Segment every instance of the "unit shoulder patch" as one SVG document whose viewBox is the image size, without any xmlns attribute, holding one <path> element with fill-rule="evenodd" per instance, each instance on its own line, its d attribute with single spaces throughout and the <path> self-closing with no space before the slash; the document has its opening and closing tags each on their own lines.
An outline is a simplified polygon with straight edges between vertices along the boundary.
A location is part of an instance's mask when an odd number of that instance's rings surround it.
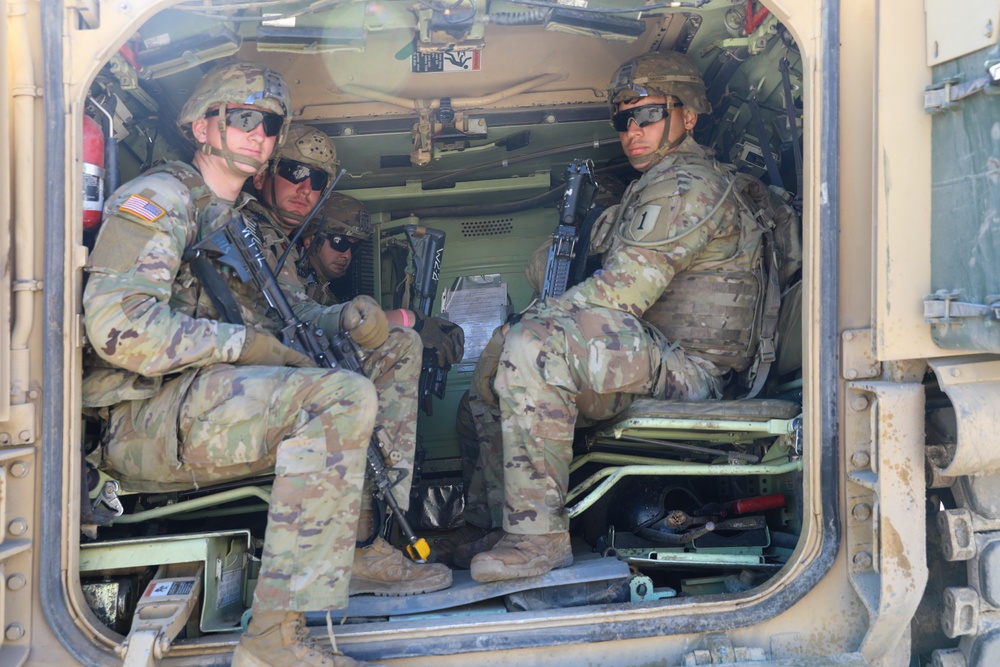
<svg viewBox="0 0 1000 667">
<path fill-rule="evenodd" d="M 648 204 L 638 208 L 635 212 L 629 225 L 629 234 L 631 238 L 636 241 L 641 241 L 657 227 L 657 223 L 661 210 L 661 206 Z"/>
</svg>

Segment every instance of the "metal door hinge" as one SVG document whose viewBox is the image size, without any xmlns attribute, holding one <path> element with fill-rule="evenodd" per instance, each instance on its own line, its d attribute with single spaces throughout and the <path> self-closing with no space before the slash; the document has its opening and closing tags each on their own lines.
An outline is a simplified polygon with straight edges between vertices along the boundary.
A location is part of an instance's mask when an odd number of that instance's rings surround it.
<svg viewBox="0 0 1000 667">
<path fill-rule="evenodd" d="M 986 298 L 991 304 L 982 304 L 960 301 L 962 290 L 939 290 L 926 297 L 923 303 L 924 309 L 924 321 L 930 324 L 948 323 L 960 318 L 984 318 L 1000 320 L 1000 297 L 991 295 Z"/>
<path fill-rule="evenodd" d="M 986 66 L 987 74 L 963 83 L 959 77 L 952 77 L 926 87 L 924 95 L 924 111 L 931 114 L 943 112 L 957 106 L 958 102 L 978 92 L 996 93 L 1000 91 L 997 85 L 1000 81 L 1000 61 L 987 61 Z"/>
</svg>

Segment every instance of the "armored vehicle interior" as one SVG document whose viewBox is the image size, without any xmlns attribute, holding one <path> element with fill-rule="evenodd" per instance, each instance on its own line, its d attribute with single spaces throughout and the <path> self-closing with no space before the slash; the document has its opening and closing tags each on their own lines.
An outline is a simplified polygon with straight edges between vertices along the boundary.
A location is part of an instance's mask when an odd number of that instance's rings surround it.
<svg viewBox="0 0 1000 667">
<path fill-rule="evenodd" d="M 534 295 L 523 273 L 527 258 L 556 229 L 568 164 L 588 160 L 598 186 L 597 204 L 612 205 L 636 177 L 609 122 L 606 86 L 619 63 L 644 52 L 674 50 L 690 54 L 703 73 L 713 111 L 700 117 L 694 137 L 737 171 L 757 177 L 797 212 L 807 238 L 811 216 L 803 211 L 804 138 L 811 131 L 800 50 L 793 32 L 760 2 L 702 0 L 633 6 L 621 0 L 559 4 L 530 0 L 437 0 L 362 2 L 205 0 L 164 6 L 144 18 L 95 70 L 83 107 L 104 134 L 104 194 L 163 160 L 189 159 L 194 148 L 174 125 L 179 108 L 203 73 L 226 57 L 257 61 L 282 73 L 291 89 L 295 121 L 315 126 L 333 138 L 344 173 L 335 188 L 366 203 L 376 234 L 357 250 L 341 292 L 374 294 L 386 309 L 417 301 L 413 286 L 423 239 L 406 235 L 407 225 L 444 231 L 445 242 L 431 309 L 464 326 L 466 358 L 449 371 L 444 389 L 419 416 L 420 460 L 408 519 L 433 544 L 461 527 L 462 467 L 455 417 L 478 356 L 495 326 L 527 306 Z M 358 657 L 381 659 L 452 652 L 449 643 L 420 644 L 419 633 L 430 626 L 485 623 L 503 616 L 545 620 L 553 629 L 568 618 L 674 606 L 766 595 L 800 556 L 799 539 L 810 522 L 809 468 L 817 459 L 803 435 L 800 272 L 788 278 L 777 334 L 777 352 L 763 390 L 756 398 L 691 405 L 641 400 L 617 421 L 578 431 L 569 498 L 576 565 L 517 585 L 478 585 L 458 570 L 451 590 L 408 598 L 355 597 L 336 631 L 343 650 Z M 84 463 L 79 565 L 82 590 L 96 630 L 118 644 L 141 616 L 140 598 L 153 579 L 192 582 L 175 623 L 172 655 L 230 651 L 252 596 L 264 526 L 269 479 L 252 479 L 213 488 L 138 494 L 89 463 Z M 98 445 L 101 423 L 87 420 L 84 457 Z M 78 32 L 97 28 L 102 18 L 81 9 Z M 92 220 L 78 230 L 89 245 L 100 223 Z M 384 637 L 390 631 L 412 633 L 408 642 Z M 570 640 L 554 629 L 545 643 Z M 399 543 L 398 527 L 390 519 L 388 533 Z"/>
</svg>

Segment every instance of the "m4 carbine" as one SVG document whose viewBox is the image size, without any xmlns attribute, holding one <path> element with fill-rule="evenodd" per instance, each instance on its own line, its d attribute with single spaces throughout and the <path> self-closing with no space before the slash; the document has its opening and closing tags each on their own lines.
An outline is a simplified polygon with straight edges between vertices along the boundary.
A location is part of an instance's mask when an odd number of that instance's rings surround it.
<svg viewBox="0 0 1000 667">
<path fill-rule="evenodd" d="M 415 267 L 415 298 L 414 309 L 418 310 L 426 317 L 430 317 L 439 283 L 446 233 L 442 230 L 407 224 L 403 228 L 414 256 Z M 421 408 L 429 417 L 433 414 L 432 397 L 444 398 L 448 368 L 439 366 L 435 350 L 424 349 L 422 368 L 419 386 L 419 397 Z"/>
<path fill-rule="evenodd" d="M 587 248 L 583 247 L 583 254 L 578 258 L 577 246 L 589 244 L 589 230 L 585 233 L 586 238 L 581 238 L 580 222 L 585 218 L 592 208 L 596 187 L 592 177 L 594 165 L 588 160 L 576 160 L 568 165 L 566 176 L 566 187 L 560 209 L 559 223 L 552 237 L 541 296 L 543 299 L 561 296 L 571 284 L 578 282 L 582 276 L 586 256 Z"/>
</svg>

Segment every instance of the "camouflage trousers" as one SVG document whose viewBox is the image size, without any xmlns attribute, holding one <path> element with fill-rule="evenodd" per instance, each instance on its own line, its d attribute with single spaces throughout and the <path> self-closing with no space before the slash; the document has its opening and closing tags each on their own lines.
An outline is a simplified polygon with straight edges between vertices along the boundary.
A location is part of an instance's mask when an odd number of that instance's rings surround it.
<svg viewBox="0 0 1000 667">
<path fill-rule="evenodd" d="M 515 534 L 541 534 L 568 531 L 569 523 L 565 508 L 575 426 L 586 420 L 591 422 L 609 419 L 625 410 L 638 396 L 692 400 L 717 398 L 721 392 L 721 374 L 713 364 L 685 353 L 681 348 L 669 345 L 658 332 L 651 333 L 642 321 L 622 311 L 601 308 L 564 310 L 544 306 L 533 315 L 527 315 L 508 331 L 494 384 L 501 406 L 505 499 L 503 529 Z"/>
<path fill-rule="evenodd" d="M 391 492 L 404 512 L 408 507 L 416 449 L 416 434 L 419 378 L 422 364 L 423 345 L 418 334 L 410 328 L 390 326 L 388 339 L 377 349 L 368 351 L 362 366 L 363 372 L 374 384 L 378 397 L 378 412 L 375 423 L 383 427 L 384 438 L 401 458 L 399 462 L 392 466 L 402 478 Z M 366 479 L 362 501 L 362 509 L 371 509 L 374 485 Z"/>
<path fill-rule="evenodd" d="M 187 372 L 165 384 L 159 394 L 149 399 L 121 404 L 112 408 L 108 449 L 119 451 L 115 465 L 129 478 L 151 477 L 150 461 L 163 460 L 165 453 L 150 450 L 173 443 L 173 480 L 188 478 L 192 486 L 274 471 L 260 571 L 253 604 L 255 611 L 340 609 L 346 607 L 368 440 L 374 424 L 377 398 L 371 382 L 359 375 L 341 371 L 221 364 Z"/>
<path fill-rule="evenodd" d="M 456 429 L 460 443 L 465 503 L 463 518 L 467 524 L 486 529 L 502 527 L 504 500 L 503 461 L 503 445 L 500 412 L 498 408 L 486 404 L 480 400 L 474 389 L 470 389 L 460 400 L 456 421 Z"/>
</svg>

